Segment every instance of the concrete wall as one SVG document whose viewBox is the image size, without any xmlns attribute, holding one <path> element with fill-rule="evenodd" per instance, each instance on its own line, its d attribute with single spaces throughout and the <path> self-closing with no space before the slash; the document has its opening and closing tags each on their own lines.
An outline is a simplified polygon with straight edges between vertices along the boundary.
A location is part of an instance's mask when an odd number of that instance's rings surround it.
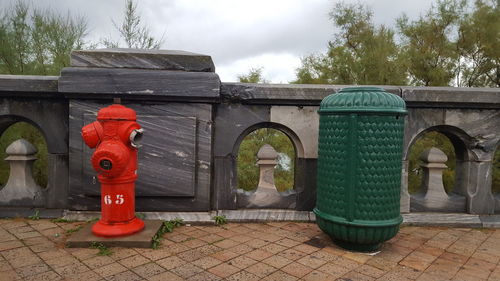
<svg viewBox="0 0 500 281">
<path fill-rule="evenodd" d="M 63 70 L 60 77 L 0 76 L 0 133 L 17 121 L 27 121 L 38 127 L 45 137 L 49 148 L 49 185 L 47 189 L 45 207 L 78 210 L 99 210 L 99 186 L 94 180 L 94 172 L 90 166 L 91 151 L 81 142 L 80 131 L 82 126 L 95 120 L 97 110 L 111 103 L 113 98 L 121 98 L 123 104 L 137 110 L 139 121 L 145 128 L 144 146 L 139 153 L 139 180 L 137 184 L 137 211 L 197 211 L 246 208 L 239 200 L 237 191 L 236 158 L 240 143 L 247 134 L 256 129 L 268 127 L 280 130 L 290 138 L 296 150 L 296 158 L 294 193 L 296 210 L 311 210 L 315 203 L 318 121 L 317 110 L 322 99 L 346 86 L 340 85 L 285 85 L 221 83 L 209 56 L 177 51 L 147 51 L 116 49 L 73 52 L 72 66 Z M 411 198 L 407 191 L 408 151 L 418 137 L 429 131 L 438 131 L 448 136 L 454 145 L 457 156 L 456 194 L 466 198 L 462 211 L 477 214 L 490 214 L 500 209 L 500 202 L 491 192 L 491 171 L 493 155 L 500 139 L 500 89 L 438 87 L 437 88 L 381 86 L 386 90 L 401 97 L 406 101 L 409 113 L 405 130 L 401 211 L 410 212 Z"/>
</svg>

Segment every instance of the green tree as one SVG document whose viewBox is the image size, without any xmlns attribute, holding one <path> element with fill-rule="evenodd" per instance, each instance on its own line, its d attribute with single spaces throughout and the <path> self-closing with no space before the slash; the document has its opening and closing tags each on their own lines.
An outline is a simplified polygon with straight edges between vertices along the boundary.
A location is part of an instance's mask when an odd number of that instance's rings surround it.
<svg viewBox="0 0 500 281">
<path fill-rule="evenodd" d="M 302 58 L 302 65 L 297 71 L 297 79 L 295 83 L 347 84 L 366 84 L 379 85 L 383 84 L 400 85 L 406 84 L 406 78 L 402 63 L 400 61 L 400 50 L 394 40 L 394 32 L 389 28 L 383 25 L 375 26 L 372 21 L 372 13 L 367 7 L 360 4 L 346 4 L 341 2 L 336 4 L 334 8 L 329 14 L 334 26 L 341 31 L 335 35 L 335 40 L 328 42 L 328 50 L 326 54 L 312 55 Z"/>
<path fill-rule="evenodd" d="M 137 9 L 137 4 L 132 0 L 127 0 L 125 9 L 123 22 L 119 25 L 113 21 L 113 24 L 118 31 L 122 40 L 124 41 L 127 48 L 144 49 L 159 49 L 163 42 L 163 38 L 157 40 L 151 35 L 148 27 L 143 25 L 142 26 L 141 18 L 138 14 Z M 107 38 L 106 38 L 101 41 L 107 48 L 119 48 L 120 42 Z"/>
<path fill-rule="evenodd" d="M 242 74 L 237 77 L 240 83 L 267 83 L 269 82 L 265 79 L 264 80 L 262 73 L 263 69 L 264 68 L 261 67 L 257 68 L 251 68 L 248 73 L 249 74 Z"/>
<path fill-rule="evenodd" d="M 69 55 L 72 49 L 81 49 L 84 45 L 84 40 L 87 30 L 87 24 L 84 18 L 78 17 L 74 17 L 69 14 L 65 16 L 60 15 L 47 10 L 42 10 L 36 9 L 22 1 L 18 1 L 15 5 L 3 11 L 0 15 L 0 73 L 12 74 L 45 75 L 58 75 L 62 68 L 69 65 Z"/>
<path fill-rule="evenodd" d="M 474 5 L 474 11 L 464 14 L 459 23 L 457 48 L 459 56 L 459 61 L 458 86 L 473 87 L 487 86 L 494 87 L 500 87 L 500 11 L 499 2 L 494 0 L 487 1 L 477 0 Z"/>
<path fill-rule="evenodd" d="M 456 43 L 450 35 L 460 19 L 460 16 L 463 12 L 466 2 L 457 0 L 443 0 L 436 3 L 425 15 L 421 16 L 417 20 L 411 21 L 404 15 L 397 19 L 397 24 L 403 40 L 403 52 L 409 76 L 413 85 L 434 86 L 448 86 L 456 74 L 458 63 L 458 56 Z"/>
</svg>

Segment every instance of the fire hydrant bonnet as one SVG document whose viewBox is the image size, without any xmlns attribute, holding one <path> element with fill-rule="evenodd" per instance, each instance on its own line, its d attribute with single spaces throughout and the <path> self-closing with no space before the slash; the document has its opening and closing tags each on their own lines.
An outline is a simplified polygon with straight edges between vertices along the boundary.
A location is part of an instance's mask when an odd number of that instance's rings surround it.
<svg viewBox="0 0 500 281">
<path fill-rule="evenodd" d="M 98 113 L 97 118 L 99 120 L 117 120 L 136 121 L 136 115 L 135 111 L 122 105 L 118 104 L 114 104 L 107 107 L 100 109 Z"/>
</svg>

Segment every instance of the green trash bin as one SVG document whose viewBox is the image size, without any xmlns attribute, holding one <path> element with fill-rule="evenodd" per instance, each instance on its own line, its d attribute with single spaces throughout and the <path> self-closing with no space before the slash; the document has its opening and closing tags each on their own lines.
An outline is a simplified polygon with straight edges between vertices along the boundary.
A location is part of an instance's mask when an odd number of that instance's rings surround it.
<svg viewBox="0 0 500 281">
<path fill-rule="evenodd" d="M 402 149 L 404 129 L 404 117 L 407 113 L 404 100 L 396 95 L 385 92 L 383 89 L 374 87 L 353 87 L 343 89 L 338 93 L 327 96 L 321 103 L 319 111 L 320 116 L 317 179 L 317 199 L 314 211 L 318 226 L 333 239 L 336 244 L 350 250 L 370 252 L 378 250 L 381 243 L 390 239 L 396 235 L 402 220 L 400 213 L 400 190 L 402 166 Z"/>
</svg>

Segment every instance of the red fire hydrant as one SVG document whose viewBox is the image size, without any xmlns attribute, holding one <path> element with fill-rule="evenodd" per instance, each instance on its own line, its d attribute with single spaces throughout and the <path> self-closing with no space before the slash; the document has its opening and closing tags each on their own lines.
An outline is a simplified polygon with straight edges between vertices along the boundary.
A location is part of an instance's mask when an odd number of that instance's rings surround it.
<svg viewBox="0 0 500 281">
<path fill-rule="evenodd" d="M 144 222 L 135 216 L 135 182 L 137 178 L 137 148 L 143 132 L 140 125 L 136 122 L 136 115 L 135 111 L 119 104 L 114 104 L 105 108 L 100 109 L 97 116 L 97 121 L 82 127 L 82 138 L 90 148 L 96 148 L 91 158 L 92 166 L 98 173 L 98 179 L 101 184 L 101 210 L 102 216 L 100 220 L 92 226 L 92 233 L 97 236 L 108 237 L 113 237 L 129 235 L 141 231 L 144 227 Z"/>
</svg>

